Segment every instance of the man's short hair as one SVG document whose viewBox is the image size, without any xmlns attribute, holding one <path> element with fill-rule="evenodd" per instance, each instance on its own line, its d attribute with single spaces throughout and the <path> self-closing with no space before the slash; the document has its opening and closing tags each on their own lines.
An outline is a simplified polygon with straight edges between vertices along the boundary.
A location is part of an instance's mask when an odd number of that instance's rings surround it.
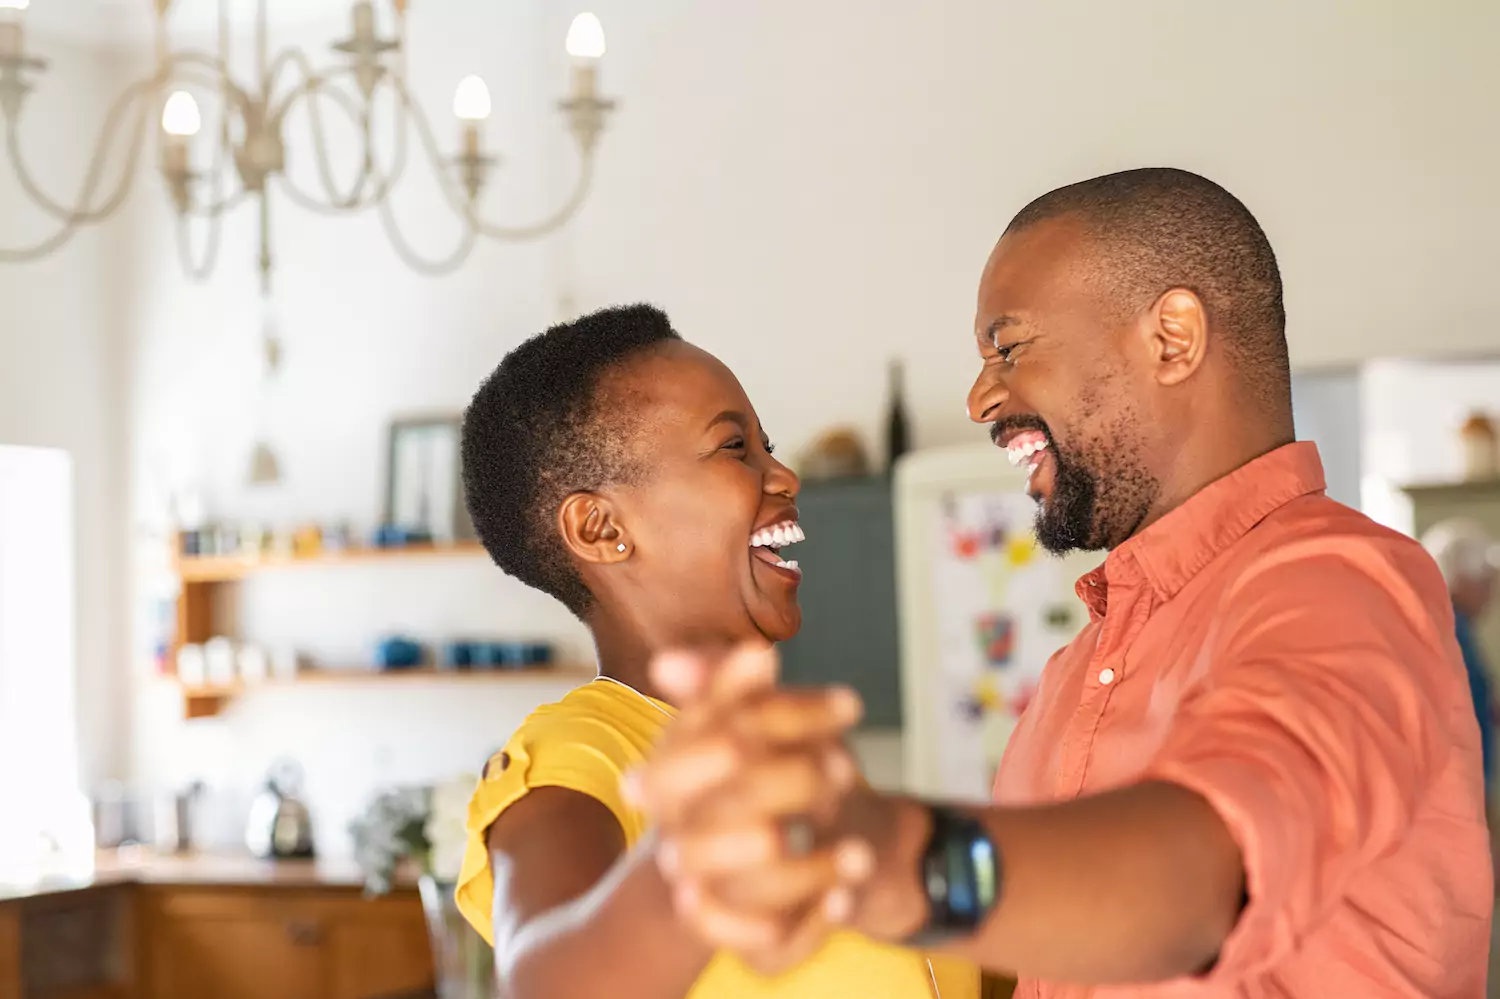
<svg viewBox="0 0 1500 999">
<path fill-rule="evenodd" d="M 1006 232 L 1019 231 L 1047 219 L 1068 215 L 1079 219 L 1099 253 L 1100 276 L 1127 315 L 1145 307 L 1173 287 L 1193 290 L 1204 302 L 1211 326 L 1258 399 L 1279 405 L 1290 405 L 1290 369 L 1286 339 L 1282 281 L 1275 255 L 1261 226 L 1245 205 L 1218 184 L 1187 171 L 1173 168 L 1140 168 L 1102 176 L 1060 188 L 1036 199 L 1015 216 Z"/>
</svg>

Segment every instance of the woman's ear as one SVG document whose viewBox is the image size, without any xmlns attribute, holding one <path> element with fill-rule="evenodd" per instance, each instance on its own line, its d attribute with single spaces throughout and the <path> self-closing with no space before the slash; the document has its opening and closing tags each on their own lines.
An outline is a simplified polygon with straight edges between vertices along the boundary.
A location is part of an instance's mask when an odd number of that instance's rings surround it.
<svg viewBox="0 0 1500 999">
<path fill-rule="evenodd" d="M 606 498 L 594 493 L 578 492 L 566 496 L 559 509 L 558 526 L 565 545 L 574 556 L 587 563 L 604 565 L 622 562 L 631 556 L 631 546 L 612 503 Z"/>
</svg>

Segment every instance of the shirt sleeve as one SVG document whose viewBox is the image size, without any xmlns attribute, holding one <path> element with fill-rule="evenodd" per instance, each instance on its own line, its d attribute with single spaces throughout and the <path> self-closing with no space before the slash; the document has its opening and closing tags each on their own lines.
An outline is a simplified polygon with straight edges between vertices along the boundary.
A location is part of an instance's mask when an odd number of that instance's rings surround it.
<svg viewBox="0 0 1500 999">
<path fill-rule="evenodd" d="M 1234 982 L 1270 966 L 1293 949 L 1329 913 L 1364 867 L 1401 842 L 1422 799 L 1454 752 L 1464 730 L 1458 712 L 1463 682 L 1445 589 L 1431 561 L 1395 541 L 1344 538 L 1301 542 L 1268 554 L 1241 575 L 1222 603 L 1217 635 L 1208 645 L 1205 678 L 1183 700 L 1176 723 L 1146 776 L 1186 786 L 1205 797 L 1224 820 L 1243 854 L 1248 901 L 1211 974 L 1215 981 Z"/>
<path fill-rule="evenodd" d="M 493 946 L 493 913 L 494 881 L 489 860 L 488 831 L 501 814 L 531 790 L 540 787 L 560 787 L 582 793 L 604 804 L 619 822 L 629 843 L 640 835 L 641 819 L 626 806 L 620 786 L 624 772 L 636 759 L 627 742 L 605 724 L 591 719 L 575 719 L 562 722 L 531 722 L 521 728 L 501 752 L 491 758 L 469 804 L 465 855 L 455 893 L 459 910 L 485 941 Z"/>
</svg>

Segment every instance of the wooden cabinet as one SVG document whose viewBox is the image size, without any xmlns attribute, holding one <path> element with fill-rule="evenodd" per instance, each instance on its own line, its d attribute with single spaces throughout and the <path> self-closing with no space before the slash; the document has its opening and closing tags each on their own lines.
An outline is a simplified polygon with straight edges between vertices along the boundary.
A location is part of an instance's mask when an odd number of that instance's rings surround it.
<svg viewBox="0 0 1500 999">
<path fill-rule="evenodd" d="M 433 988 L 433 967 L 421 905 L 414 892 L 367 900 L 356 889 L 198 888 L 143 886 L 141 899 L 145 942 L 143 999 L 377 999 L 429 995 Z"/>
<path fill-rule="evenodd" d="M 128 885 L 104 885 L 30 895 L 0 902 L 0 999 L 135 999 L 137 979 L 134 897 Z"/>
<path fill-rule="evenodd" d="M 19 905 L 0 906 L 0 999 L 22 999 L 22 990 L 20 948 L 20 916 Z"/>
</svg>

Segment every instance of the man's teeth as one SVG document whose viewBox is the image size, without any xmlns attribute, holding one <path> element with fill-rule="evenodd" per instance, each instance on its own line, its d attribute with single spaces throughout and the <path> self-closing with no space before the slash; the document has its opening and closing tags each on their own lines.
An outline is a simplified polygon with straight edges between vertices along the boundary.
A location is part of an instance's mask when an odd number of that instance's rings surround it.
<svg viewBox="0 0 1500 999">
<path fill-rule="evenodd" d="M 750 547 L 767 547 L 779 549 L 805 540 L 805 534 L 796 522 L 788 522 L 759 531 L 750 538 Z"/>
<path fill-rule="evenodd" d="M 795 560 L 786 560 L 775 563 L 777 566 L 786 569 L 800 571 L 799 563 Z"/>
<path fill-rule="evenodd" d="M 1043 450 L 1047 447 L 1047 440 L 1041 440 L 1007 448 L 1009 460 L 1013 466 L 1018 466 L 1034 454 Z"/>
</svg>

